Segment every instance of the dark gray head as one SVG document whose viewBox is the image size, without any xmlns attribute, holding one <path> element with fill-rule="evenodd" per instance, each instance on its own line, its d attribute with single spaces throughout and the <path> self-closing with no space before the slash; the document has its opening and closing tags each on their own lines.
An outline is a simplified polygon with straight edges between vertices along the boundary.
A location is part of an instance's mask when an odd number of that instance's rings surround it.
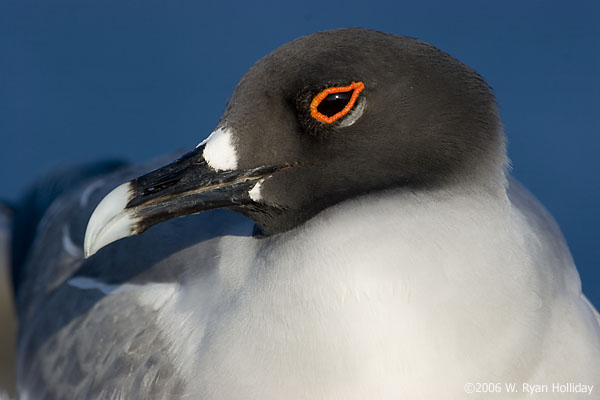
<svg viewBox="0 0 600 400">
<path fill-rule="evenodd" d="M 265 234 L 270 235 L 291 229 L 333 204 L 364 194 L 390 188 L 422 189 L 463 183 L 486 186 L 491 176 L 501 173 L 504 156 L 503 136 L 492 91 L 476 72 L 432 46 L 414 39 L 363 29 L 342 29 L 308 35 L 286 44 L 257 62 L 239 82 L 213 135 L 208 141 L 172 164 L 132 181 L 120 189 L 125 199 L 104 199 L 113 206 L 118 203 L 121 209 L 109 214 L 113 220 L 123 213 L 127 214 L 129 231 L 122 227 L 121 237 L 142 232 L 150 226 L 170 218 L 217 207 L 231 208 L 253 218 Z M 328 94 L 318 106 L 319 115 L 311 112 L 311 101 L 325 89 L 346 87 L 354 83 L 365 84 L 352 105 L 341 111 L 350 101 L 354 90 L 345 88 L 343 93 Z M 97 229 L 107 229 L 108 217 L 95 221 L 93 216 L 88 227 L 89 240 L 101 243 Z M 342 116 L 329 124 L 318 116 L 331 116 L 339 112 Z"/>
</svg>

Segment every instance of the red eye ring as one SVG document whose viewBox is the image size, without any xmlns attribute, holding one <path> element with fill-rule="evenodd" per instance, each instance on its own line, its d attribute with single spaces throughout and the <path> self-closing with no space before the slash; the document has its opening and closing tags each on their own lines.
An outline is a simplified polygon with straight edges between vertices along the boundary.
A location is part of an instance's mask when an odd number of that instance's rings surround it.
<svg viewBox="0 0 600 400">
<path fill-rule="evenodd" d="M 359 94 L 365 87 L 364 82 L 353 82 L 348 86 L 327 88 L 314 97 L 310 106 L 312 117 L 322 122 L 330 124 L 347 114 L 353 107 L 357 99 Z M 319 112 L 317 109 L 322 100 L 323 100 L 332 93 L 347 92 L 353 90 L 351 98 L 345 107 L 339 112 L 329 117 Z"/>
</svg>

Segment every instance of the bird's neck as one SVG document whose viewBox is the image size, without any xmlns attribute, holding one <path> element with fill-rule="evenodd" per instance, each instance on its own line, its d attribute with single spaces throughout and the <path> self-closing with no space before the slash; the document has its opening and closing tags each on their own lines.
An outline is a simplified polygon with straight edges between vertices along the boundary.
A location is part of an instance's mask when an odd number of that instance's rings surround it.
<svg viewBox="0 0 600 400">
<path fill-rule="evenodd" d="M 221 301 L 218 324 L 211 325 L 210 340 L 201 346 L 205 356 L 197 369 L 230 376 L 244 375 L 259 387 L 261 382 L 270 382 L 269 394 L 275 392 L 279 381 L 293 386 L 296 375 L 298 383 L 327 381 L 329 385 L 339 382 L 342 398 L 365 398 L 373 388 L 362 383 L 377 382 L 382 391 L 405 388 L 428 377 L 445 377 L 435 384 L 440 387 L 471 379 L 492 359 L 498 359 L 497 349 L 483 340 L 504 331 L 510 336 L 510 327 L 538 302 L 525 287 L 531 284 L 526 257 L 520 254 L 518 239 L 513 234 L 511 212 L 506 196 L 493 196 L 484 191 L 414 193 L 392 191 L 345 202 L 325 211 L 295 230 L 269 238 L 238 243 L 244 260 L 223 258 L 220 267 L 222 279 L 235 278 L 221 284 L 231 290 Z M 303 394 L 303 387 L 279 389 Z M 354 393 L 343 393 L 343 387 L 353 388 Z M 457 370 L 451 366 L 459 364 L 468 366 Z M 230 386 L 232 397 L 238 388 Z M 500 379 L 505 371 L 495 371 Z M 349 384 L 349 376 L 359 379 Z M 245 368 L 255 371 L 249 376 Z M 523 341 L 528 347 L 536 344 Z M 198 386 L 213 384 L 207 381 Z"/>
</svg>

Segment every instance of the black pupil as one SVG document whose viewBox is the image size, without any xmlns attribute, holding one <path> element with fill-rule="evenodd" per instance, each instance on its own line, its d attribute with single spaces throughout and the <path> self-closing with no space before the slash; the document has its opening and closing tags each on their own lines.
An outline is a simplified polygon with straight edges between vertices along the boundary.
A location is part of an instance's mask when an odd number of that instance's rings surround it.
<svg viewBox="0 0 600 400">
<path fill-rule="evenodd" d="M 343 110 L 349 102 L 352 96 L 353 90 L 349 90 L 351 91 L 345 92 L 333 93 L 329 95 L 320 102 L 317 108 L 318 112 L 328 117 L 331 117 L 336 114 Z"/>
</svg>

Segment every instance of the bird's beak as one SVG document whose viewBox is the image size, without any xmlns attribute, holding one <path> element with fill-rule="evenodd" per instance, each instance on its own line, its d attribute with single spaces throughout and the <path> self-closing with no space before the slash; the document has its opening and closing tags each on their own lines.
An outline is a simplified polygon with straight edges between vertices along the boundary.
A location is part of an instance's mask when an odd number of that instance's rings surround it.
<svg viewBox="0 0 600 400">
<path fill-rule="evenodd" d="M 208 209 L 243 206 L 253 202 L 248 193 L 258 181 L 288 166 L 264 166 L 247 170 L 231 170 L 217 171 L 208 165 L 203 156 L 204 144 L 171 163 L 165 166 L 117 187 L 104 197 L 92 214 L 87 226 L 84 243 L 84 250 L 86 258 L 92 255 L 105 246 L 117 240 L 142 233 L 152 226 L 170 219 L 200 212 Z"/>
</svg>

